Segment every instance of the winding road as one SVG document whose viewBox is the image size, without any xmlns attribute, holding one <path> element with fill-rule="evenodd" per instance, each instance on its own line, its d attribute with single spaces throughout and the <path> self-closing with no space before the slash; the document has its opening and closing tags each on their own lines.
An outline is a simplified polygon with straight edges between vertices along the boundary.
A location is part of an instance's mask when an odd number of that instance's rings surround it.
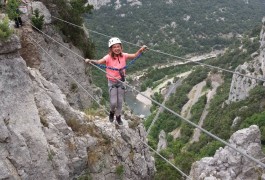
<svg viewBox="0 0 265 180">
<path fill-rule="evenodd" d="M 180 78 L 176 83 L 171 85 L 168 90 L 164 98 L 164 102 L 163 100 L 162 104 L 164 107 L 165 103 L 173 92 L 175 92 L 177 88 L 178 87 L 182 84 L 183 78 Z M 160 113 L 164 111 L 164 109 L 161 105 L 157 112 L 151 124 L 148 129 L 147 134 L 148 135 L 153 125 L 156 121 L 157 120 Z"/>
</svg>

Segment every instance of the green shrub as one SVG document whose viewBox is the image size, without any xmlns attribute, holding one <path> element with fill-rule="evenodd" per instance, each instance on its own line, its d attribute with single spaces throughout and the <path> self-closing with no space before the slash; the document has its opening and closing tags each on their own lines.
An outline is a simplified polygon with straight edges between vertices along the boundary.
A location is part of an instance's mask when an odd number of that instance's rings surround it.
<svg viewBox="0 0 265 180">
<path fill-rule="evenodd" d="M 77 92 L 78 88 L 78 85 L 75 83 L 71 83 L 70 90 L 70 91 L 74 93 Z"/>
<path fill-rule="evenodd" d="M 13 30 L 11 29 L 10 29 L 9 25 L 9 21 L 8 17 L 5 17 L 3 21 L 0 21 L 0 40 L 4 40 L 11 36 L 13 34 Z"/>
<path fill-rule="evenodd" d="M 48 150 L 48 159 L 46 160 L 51 161 L 52 161 L 54 157 L 56 154 L 52 149 L 50 150 Z"/>
<path fill-rule="evenodd" d="M 44 15 L 40 15 L 39 9 L 35 9 L 33 15 L 31 19 L 32 25 L 33 23 L 33 28 L 36 29 L 36 28 L 40 30 L 42 30 L 44 22 Z"/>
<path fill-rule="evenodd" d="M 261 133 L 261 138 L 262 144 L 265 144 L 265 120 L 264 122 L 265 117 L 265 113 L 264 111 L 260 113 L 256 113 L 249 117 L 241 124 L 241 128 L 246 128 L 252 125 L 256 125 L 259 126 Z"/>
<path fill-rule="evenodd" d="M 86 13 L 90 13 L 93 8 L 93 6 L 88 4 L 89 5 L 86 5 L 87 1 L 81 0 L 73 0 L 69 1 L 61 0 L 50 0 L 53 2 L 52 3 L 56 4 L 58 8 L 59 18 L 63 19 L 71 23 L 81 26 L 83 25 L 83 15 Z M 92 58 L 94 55 L 94 49 L 95 49 L 94 45 L 84 32 L 84 30 L 78 27 L 74 26 L 72 26 L 64 22 L 59 21 L 55 21 L 56 24 L 64 35 L 65 35 L 66 40 L 70 40 L 72 43 L 83 51 L 85 57 Z"/>
<path fill-rule="evenodd" d="M 122 177 L 124 173 L 124 169 L 123 165 L 120 165 L 116 167 L 116 169 L 115 173 L 120 177 Z"/>
<path fill-rule="evenodd" d="M 18 0 L 9 0 L 7 4 L 7 13 L 9 18 L 12 19 L 16 19 L 14 18 L 18 17 L 19 14 L 17 12 L 18 6 L 19 8 L 19 4 Z"/>
<path fill-rule="evenodd" d="M 79 176 L 77 180 L 92 180 L 92 178 L 89 171 L 86 172 L 86 173 L 80 176 Z"/>
</svg>

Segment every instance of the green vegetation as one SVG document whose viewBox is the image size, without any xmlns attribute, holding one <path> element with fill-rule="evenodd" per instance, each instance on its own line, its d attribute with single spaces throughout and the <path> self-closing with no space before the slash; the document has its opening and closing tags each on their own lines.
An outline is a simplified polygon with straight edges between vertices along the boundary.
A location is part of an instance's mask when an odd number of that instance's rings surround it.
<svg viewBox="0 0 265 180">
<path fill-rule="evenodd" d="M 232 77 L 232 73 L 222 72 L 222 76 L 224 83 L 217 89 L 217 93 L 211 101 L 207 116 L 204 121 L 203 128 L 224 140 L 228 140 L 232 134 L 239 129 L 247 127 L 253 124 L 258 125 L 261 131 L 261 135 L 262 145 L 265 146 L 265 124 L 263 121 L 265 117 L 265 91 L 262 83 L 251 90 L 247 99 L 237 102 L 233 102 L 229 104 L 225 103 L 229 95 Z M 159 117 L 152 129 L 149 135 L 149 144 L 155 149 L 158 142 L 158 137 L 159 133 L 162 129 L 167 133 L 171 132 L 177 128 L 180 128 L 181 136 L 175 140 L 169 133 L 167 136 L 168 148 L 161 152 L 165 157 L 174 161 L 175 165 L 188 174 L 192 163 L 193 162 L 207 156 L 213 156 L 217 149 L 225 145 L 202 133 L 198 142 L 188 143 L 193 134 L 194 127 L 188 124 L 181 119 L 165 111 Z M 247 33 L 242 37 L 240 41 L 236 41 L 230 46 L 225 54 L 214 59 L 203 61 L 205 63 L 234 71 L 237 66 L 244 63 L 252 60 L 250 55 L 254 52 L 258 50 L 259 45 L 258 41 L 260 32 L 255 29 Z M 186 95 L 194 85 L 206 79 L 210 70 L 213 75 L 219 70 L 196 66 L 191 74 L 185 79 L 181 85 L 166 103 L 167 107 L 179 113 L 181 109 L 188 99 Z M 160 179 L 167 175 L 168 179 L 181 178 L 181 176 L 171 167 L 159 157 L 155 155 L 157 172 L 156 179 Z M 190 121 L 197 123 L 200 118 L 206 103 L 206 97 L 204 94 L 192 108 Z M 145 128 L 149 127 L 156 111 L 145 121 Z M 239 117 L 238 123 L 232 126 L 235 117 Z M 212 88 L 208 79 L 205 88 Z M 255 71 L 250 69 L 251 72 Z"/>
<path fill-rule="evenodd" d="M 141 85 L 140 89 L 141 91 L 145 91 L 148 87 L 154 88 L 159 84 L 161 83 L 160 80 L 167 76 L 168 77 L 174 77 L 175 74 L 179 74 L 187 71 L 192 68 L 193 64 L 189 63 L 189 64 L 174 66 L 172 66 L 164 68 L 159 68 L 161 69 L 151 67 L 149 68 L 148 68 L 147 72 L 141 79 Z"/>
<path fill-rule="evenodd" d="M 187 103 L 188 99 L 187 94 L 192 88 L 195 85 L 203 80 L 207 78 L 208 71 L 199 66 L 195 68 L 195 69 L 183 82 L 181 87 L 178 88 L 175 94 L 171 95 L 170 99 L 166 102 L 166 106 L 178 113 L 180 113 L 182 106 Z M 182 120 L 171 113 L 167 111 L 164 111 L 164 112 L 160 114 L 158 119 L 153 127 L 150 132 L 150 138 L 157 145 L 159 132 L 163 129 L 166 133 L 168 133 L 181 126 L 182 122 Z M 189 128 L 188 129 L 189 126 L 183 124 L 182 127 L 186 129 L 187 134 L 185 133 L 187 135 L 192 133 L 193 132 L 188 132 Z M 146 121 L 149 122 L 150 120 Z M 204 99 L 203 102 L 205 101 Z"/>
<path fill-rule="evenodd" d="M 151 98 L 159 103 L 162 103 L 164 101 L 164 97 L 159 93 L 155 92 L 153 96 L 151 96 Z M 152 105 L 151 111 L 154 111 L 157 107 L 158 109 L 158 105 L 152 102 L 153 106 Z"/>
<path fill-rule="evenodd" d="M 87 14 L 86 18 L 89 29 L 95 30 L 111 36 L 116 36 L 133 43 L 143 42 L 152 48 L 168 53 L 181 56 L 191 53 L 202 53 L 217 49 L 229 48 L 225 54 L 214 59 L 204 61 L 204 63 L 234 71 L 237 66 L 252 60 L 250 55 L 258 49 L 259 45 L 259 23 L 264 13 L 264 4 L 257 0 L 247 5 L 240 0 L 221 2 L 214 0 L 210 2 L 205 0 L 199 1 L 174 1 L 174 5 L 166 5 L 164 1 L 152 0 L 147 0 L 138 8 L 128 6 L 115 10 L 110 6 L 102 7 L 99 11 L 95 11 L 93 15 Z M 188 101 L 187 93 L 198 83 L 206 79 L 209 73 L 221 73 L 224 83 L 217 89 L 217 93 L 210 103 L 209 112 L 202 127 L 226 141 L 236 130 L 254 124 L 259 125 L 262 133 L 262 144 L 265 145 L 265 125 L 262 120 L 265 116 L 264 109 L 265 91 L 263 86 L 258 86 L 251 91 L 249 97 L 245 100 L 228 104 L 224 103 L 228 98 L 231 82 L 232 74 L 215 69 L 211 69 L 190 63 L 185 65 L 159 69 L 151 67 L 155 64 L 176 61 L 157 53 L 149 52 L 136 61 L 132 69 L 128 69 L 128 73 L 145 68 L 149 68 L 147 73 L 142 79 L 141 91 L 149 87 L 155 87 L 165 76 L 173 77 L 177 74 L 191 70 L 193 71 L 166 103 L 167 107 L 179 113 L 184 104 Z M 193 127 L 174 115 L 166 111 L 160 114 L 159 118 L 153 127 L 149 135 L 149 144 L 155 149 L 157 144 L 159 132 L 163 129 L 167 134 L 168 148 L 162 151 L 162 155 L 178 166 L 188 175 L 192 162 L 206 156 L 212 156 L 218 148 L 225 145 L 202 133 L 199 142 L 188 143 L 193 133 Z M 84 34 L 80 28 L 73 27 L 57 20 L 57 25 L 65 37 L 65 41 L 71 41 L 85 52 L 85 56 L 91 58 L 95 56 L 100 58 L 107 53 L 107 38 L 91 34 L 96 46 L 97 52 L 94 52 L 94 45 Z M 91 12 L 91 5 L 85 9 L 83 0 L 73 0 L 67 4 L 62 0 L 52 0 L 59 8 L 60 18 L 64 19 L 75 24 L 82 25 L 82 14 Z M 154 179 L 181 179 L 181 175 L 159 157 L 155 155 L 157 172 Z M 103 89 L 103 97 L 107 100 L 107 84 L 105 75 L 94 67 L 92 71 L 93 83 Z M 206 96 L 202 96 L 196 104 L 191 109 L 191 121 L 197 124 L 206 103 Z M 66 122 L 76 133 L 81 135 L 95 131 L 92 127 L 81 124 L 76 120 L 72 119 Z M 146 129 L 148 128 L 158 108 L 154 105 L 152 109 L 152 114 L 145 122 Z M 181 136 L 177 140 L 167 133 L 176 129 L 180 128 Z M 129 46 L 125 42 L 123 45 L 125 52 L 135 52 L 138 48 Z M 123 165 L 116 167 L 116 174 L 121 177 L 125 171 Z M 241 34 L 251 27 L 256 27 L 241 37 L 236 39 L 235 34 Z M 163 102 L 163 97 L 157 93 L 152 97 L 159 102 Z M 240 117 L 238 124 L 232 128 L 233 121 L 236 117 Z M 208 80 L 206 88 L 212 88 Z M 88 110 L 87 114 L 94 114 L 93 110 Z M 231 37 L 227 38 L 228 34 L 232 33 Z M 75 85 L 71 88 L 75 91 Z"/>
<path fill-rule="evenodd" d="M 249 34 L 245 34 L 240 40 L 236 40 L 233 44 L 228 47 L 228 49 L 224 55 L 212 60 L 207 60 L 206 63 L 210 63 L 211 65 L 220 67 L 225 69 L 234 71 L 237 66 L 241 64 L 244 64 L 244 62 L 248 62 L 253 59 L 251 58 L 251 54 L 258 50 L 259 46 L 260 46 L 259 39 L 259 32 L 254 29 Z M 238 47 L 242 46 L 241 47 L 241 48 Z"/>
<path fill-rule="evenodd" d="M 89 14 L 85 16 L 88 28 L 110 36 L 117 36 L 126 41 L 136 44 L 140 42 L 147 45 L 151 48 L 178 56 L 182 56 L 186 54 L 193 53 L 208 52 L 214 49 L 222 49 L 235 41 L 237 34 L 241 34 L 260 23 L 264 14 L 265 4 L 259 0 L 254 0 L 247 4 L 243 0 L 227 1 L 221 1 L 216 0 L 210 1 L 206 0 L 194 1 L 188 1 L 183 0 L 175 1 L 171 4 L 166 4 L 165 1 L 157 0 L 145 0 L 140 7 L 128 5 L 125 1 L 121 1 L 122 7 L 118 9 L 114 8 L 114 1 L 111 1 L 109 5 L 102 7 L 91 15 Z M 141 65 L 135 65 L 134 70 L 145 68 L 161 62 L 166 62 L 173 59 L 159 53 L 147 52 L 145 56 L 141 57 Z M 107 51 L 107 44 L 108 38 L 91 33 L 91 38 L 95 41 L 97 58 L 101 58 Z M 133 52 L 138 48 L 124 43 L 124 50 L 127 52 Z"/>
<path fill-rule="evenodd" d="M 215 97 L 211 102 L 208 117 L 205 119 L 203 128 L 223 139 L 226 140 L 230 137 L 232 133 L 239 129 L 247 127 L 253 124 L 255 124 L 259 126 L 261 130 L 261 134 L 262 144 L 265 145 L 265 131 L 264 114 L 265 91 L 263 86 L 258 86 L 251 91 L 248 99 L 239 102 L 235 102 L 223 107 L 225 99 L 227 101 L 231 79 L 226 79 L 226 81 L 223 85 L 219 87 Z M 175 157 L 175 164 L 185 172 L 189 173 L 191 163 L 206 156 L 213 156 L 217 149 L 224 146 L 222 143 L 215 140 L 207 135 L 202 134 L 199 141 L 192 144 L 186 144 L 189 140 L 193 132 L 194 127 L 191 126 L 186 123 L 181 123 L 181 137 L 176 140 L 174 140 L 169 134 L 167 139 L 169 144 L 166 150 L 169 154 L 168 157 Z M 152 133 L 150 133 L 150 145 L 155 146 L 160 128 L 166 130 L 166 126 L 172 126 L 171 119 L 163 119 L 162 125 L 158 123 L 153 127 Z M 161 159 L 157 157 L 156 162 L 157 173 L 156 175 L 158 180 L 164 174 L 175 174 L 174 170 L 169 167 L 166 168 L 167 164 Z M 205 100 L 203 96 L 192 108 L 193 115 L 191 121 L 195 122 L 197 115 L 199 118 Z M 231 128 L 233 121 L 236 117 L 240 117 L 240 121 L 236 127 Z"/>
<path fill-rule="evenodd" d="M 259 39 L 260 25 L 255 26 L 253 30 L 249 31 L 240 38 L 224 39 L 217 37 L 217 34 L 226 34 L 230 32 L 237 33 L 241 33 L 250 27 L 254 21 L 259 22 L 261 18 L 254 17 L 252 22 L 242 20 L 251 18 L 243 14 L 242 9 L 247 10 L 251 10 L 244 4 L 241 10 L 234 5 L 242 2 L 236 1 L 230 2 L 224 2 L 232 5 L 226 7 L 225 10 L 231 12 L 239 13 L 238 17 L 231 18 L 229 14 L 223 14 L 228 22 L 214 22 L 219 16 L 211 13 L 211 20 L 207 21 L 199 17 L 208 15 L 203 13 L 197 13 L 196 20 L 189 22 L 182 22 L 179 18 L 185 15 L 176 16 L 180 26 L 177 32 L 178 44 L 170 44 L 168 39 L 157 29 L 163 24 L 158 17 L 155 23 L 151 21 L 146 23 L 140 23 L 136 20 L 139 25 L 130 32 L 130 24 L 121 29 L 116 29 L 124 23 L 130 21 L 126 18 L 137 18 L 138 12 L 136 14 L 129 11 L 130 7 L 126 7 L 117 11 L 116 15 L 111 21 L 104 15 L 111 11 L 111 7 L 104 7 L 93 15 L 87 15 L 89 27 L 94 30 L 108 34 L 113 34 L 131 42 L 138 41 L 135 39 L 136 34 L 141 34 L 140 38 L 147 44 L 157 44 L 156 48 L 169 53 L 180 55 L 195 52 L 207 52 L 211 46 L 216 49 L 221 48 L 230 44 L 225 54 L 216 58 L 202 61 L 207 64 L 234 71 L 238 65 L 251 61 L 251 54 L 259 49 Z M 202 127 L 226 141 L 230 137 L 232 133 L 241 128 L 256 124 L 260 127 L 262 135 L 262 144 L 265 145 L 265 125 L 262 120 L 265 115 L 264 110 L 265 94 L 264 87 L 259 86 L 252 90 L 249 97 L 246 100 L 229 104 L 224 103 L 228 98 L 231 82 L 232 74 L 215 69 L 211 69 L 206 67 L 196 66 L 192 63 L 179 66 L 164 68 L 160 69 L 151 67 L 155 64 L 173 61 L 164 56 L 161 56 L 155 53 L 148 52 L 138 61 L 134 65 L 132 69 L 128 69 L 128 73 L 148 67 L 147 73 L 141 80 L 141 90 L 145 90 L 148 86 L 154 88 L 166 76 L 173 77 L 177 74 L 191 70 L 193 71 L 166 103 L 167 107 L 179 113 L 184 104 L 188 101 L 187 93 L 191 90 L 192 87 L 203 80 L 207 80 L 207 84 L 205 88 L 211 88 L 210 81 L 206 79 L 210 71 L 213 74 L 220 72 L 224 81 L 224 83 L 218 88 L 215 96 L 210 103 L 209 112 Z M 176 166 L 188 174 L 190 170 L 191 165 L 194 161 L 206 156 L 213 156 L 216 150 L 225 145 L 202 133 L 199 141 L 191 144 L 188 143 L 193 133 L 194 127 L 168 112 L 164 110 L 159 116 L 149 135 L 149 145 L 155 149 L 158 142 L 158 138 L 159 132 L 163 129 L 167 134 L 168 148 L 162 151 L 162 155 L 176 164 Z M 154 179 L 162 179 L 166 176 L 169 179 L 181 179 L 181 175 L 158 156 L 155 156 L 157 173 Z M 196 104 L 192 107 L 191 112 L 192 116 L 190 120 L 197 124 L 206 104 L 206 96 L 202 96 Z M 93 70 L 94 82 L 103 89 L 103 92 L 107 92 L 107 82 L 105 76 L 99 70 Z M 102 38 L 92 35 L 92 38 L 97 40 L 97 56 L 100 57 L 107 53 L 107 39 Z M 152 114 L 144 123 L 147 130 L 157 111 L 157 105 L 152 106 Z M 180 128 L 181 135 L 179 139 L 174 139 L 169 133 L 177 128 Z M 158 93 L 151 97 L 159 102 L 163 102 L 163 97 Z M 124 49 L 128 52 L 133 52 L 137 50 L 124 43 Z M 240 117 L 240 121 L 235 127 L 231 128 L 233 121 L 236 117 Z M 134 15 L 132 16 L 128 15 L 125 19 L 118 16 L 121 13 L 126 14 L 126 10 Z M 146 8 L 148 3 L 145 1 L 142 6 L 135 11 L 142 11 L 144 7 Z M 202 24 L 201 30 L 193 27 L 192 23 L 195 25 Z M 148 18 L 150 9 L 144 9 L 147 16 L 142 16 Z M 168 38 L 172 38 L 175 34 L 173 32 L 167 34 Z M 111 28 L 107 27 L 108 23 L 103 23 L 106 21 L 112 22 Z M 205 39 L 198 38 L 203 31 Z M 101 25 L 93 23 L 96 19 L 99 22 L 103 22 Z M 221 3 L 213 1 L 214 4 L 218 4 L 220 9 Z M 256 15 L 260 13 L 262 9 L 258 8 Z M 251 6 L 255 6 L 259 3 L 255 1 Z M 105 19 L 101 21 L 99 12 Z M 118 19 L 119 21 L 119 26 L 116 25 Z M 188 29 L 195 32 L 185 31 Z M 179 5 L 183 2 L 179 0 Z M 186 11 L 187 15 L 191 11 Z M 105 97 L 107 98 L 107 93 L 105 93 Z M 172 15 L 168 12 L 168 16 Z M 144 21 L 140 17 L 139 20 Z M 212 28 L 208 28 L 210 24 Z M 159 3 L 155 1 L 154 4 Z M 182 31 L 183 26 L 185 30 Z M 211 11 L 219 12 L 215 10 Z"/>
<path fill-rule="evenodd" d="M 175 168 L 174 168 L 170 165 L 168 163 L 164 163 L 164 159 L 163 161 L 157 154 L 155 157 L 155 165 L 157 170 L 158 170 L 156 174 L 154 179 L 157 180 L 165 179 L 170 180 L 182 179 L 182 177 Z M 164 157 L 168 159 L 173 158 L 169 155 L 171 155 L 171 153 L 165 150 L 161 151 L 160 154 Z M 164 169 L 163 170 L 163 171 L 160 170 Z"/>
<path fill-rule="evenodd" d="M 103 72 L 93 67 L 91 68 L 94 68 L 90 71 L 92 71 L 91 75 L 93 78 L 92 84 L 93 83 L 97 86 L 101 88 L 103 93 L 102 95 L 103 99 L 108 101 L 108 90 L 107 79 L 105 73 L 101 73 Z"/>
<path fill-rule="evenodd" d="M 42 30 L 44 22 L 44 15 L 40 15 L 40 13 L 39 9 L 35 9 L 33 15 L 31 19 L 32 25 L 33 23 L 33 28 L 36 29 L 37 27 L 37 30 Z"/>
<path fill-rule="evenodd" d="M 46 160 L 51 161 L 52 161 L 54 156 L 56 155 L 54 151 L 51 149 L 52 150 L 48 150 L 48 159 Z"/>
<path fill-rule="evenodd" d="M 83 23 L 83 14 L 86 13 L 91 13 L 92 8 L 94 7 L 89 5 L 87 6 L 84 5 L 88 2 L 87 1 L 81 0 L 72 0 L 68 2 L 69 1 L 61 0 L 43 0 L 43 2 L 48 8 L 49 9 L 53 7 L 50 7 L 54 4 L 56 5 L 59 16 L 57 15 L 55 16 L 78 26 L 82 27 Z M 61 21 L 54 19 L 56 24 L 63 35 L 66 42 L 72 42 L 72 43 L 83 51 L 85 57 L 90 58 L 94 57 L 94 45 L 81 28 L 73 26 Z"/>
<path fill-rule="evenodd" d="M 8 0 L 7 5 L 7 13 L 9 18 L 13 20 L 13 19 L 17 18 L 19 14 L 18 14 L 17 10 L 19 5 L 19 0 Z"/>
<path fill-rule="evenodd" d="M 198 123 L 203 111 L 206 104 L 207 99 L 206 95 L 203 95 L 203 96 L 199 98 L 198 102 L 193 105 L 191 109 L 191 115 L 192 115 L 191 119 L 194 119 L 194 123 L 198 124 L 196 123 Z"/>
<path fill-rule="evenodd" d="M 124 173 L 124 169 L 123 165 L 120 165 L 116 167 L 116 171 L 115 172 L 119 177 L 121 180 Z"/>
<path fill-rule="evenodd" d="M 13 30 L 11 29 L 10 29 L 9 25 L 9 21 L 8 17 L 6 17 L 1 21 L 0 19 L 0 40 L 5 40 L 13 34 Z"/>
<path fill-rule="evenodd" d="M 78 91 L 78 85 L 75 83 L 71 83 L 70 87 L 70 91 L 74 93 Z"/>
<path fill-rule="evenodd" d="M 191 53 L 200 53 L 207 52 L 213 49 L 221 49 L 232 44 L 230 52 L 226 53 L 226 58 L 221 61 L 217 58 L 216 60 L 211 59 L 205 62 L 207 63 L 211 61 L 213 65 L 219 66 L 231 70 L 235 69 L 238 65 L 250 60 L 250 52 L 243 51 L 237 48 L 241 41 L 236 39 L 235 34 L 240 34 L 254 26 L 256 27 L 242 38 L 242 43 L 253 53 L 259 44 L 256 37 L 253 44 L 247 36 L 256 36 L 258 31 L 263 14 L 264 6 L 260 1 L 256 0 L 250 4 L 246 4 L 240 0 L 220 2 L 216 0 L 212 1 L 209 7 L 209 1 L 189 2 L 182 0 L 169 5 L 165 4 L 164 1 L 152 0 L 147 0 L 138 8 L 127 5 L 122 1 L 123 7 L 117 10 L 112 6 L 105 6 L 91 14 L 87 14 L 85 17 L 88 29 L 94 30 L 112 36 L 117 36 L 124 40 L 134 43 L 140 41 L 152 48 L 178 56 L 182 56 Z M 147 87 L 155 88 L 160 82 L 160 80 L 166 76 L 173 76 L 179 73 L 185 72 L 192 68 L 193 63 L 160 69 L 154 68 L 152 66 L 180 60 L 177 58 L 172 58 L 156 52 L 148 51 L 127 70 L 127 74 L 147 68 L 149 73 L 141 79 L 140 91 L 144 91 Z M 90 37 L 94 40 L 96 52 L 96 58 L 100 58 L 108 53 L 107 43 L 109 38 L 92 33 L 90 33 Z M 104 74 L 96 68 L 92 68 L 93 83 L 103 89 L 103 99 L 108 100 L 108 91 L 106 79 Z M 133 47 L 129 44 L 123 42 L 123 48 L 125 52 L 134 53 L 139 47 Z M 231 32 L 233 35 L 230 39 L 219 35 L 226 35 Z M 183 20 L 187 15 L 192 17 L 187 21 Z M 224 17 L 224 21 L 220 20 L 220 17 Z M 176 39 L 175 44 L 171 40 Z"/>
<path fill-rule="evenodd" d="M 87 116 L 98 116 L 102 117 L 102 118 L 106 116 L 106 113 L 103 109 L 99 108 L 98 104 L 94 103 L 93 103 L 89 109 L 85 109 L 84 111 Z"/>
<path fill-rule="evenodd" d="M 238 65 L 251 61 L 251 54 L 258 50 L 260 26 L 256 25 L 260 21 L 265 9 L 264 4 L 257 0 L 253 0 L 250 4 L 245 4 L 239 0 L 221 2 L 216 0 L 212 0 L 211 4 L 205 0 L 188 2 L 183 0 L 175 1 L 173 5 L 166 5 L 162 0 L 145 0 L 139 8 L 126 6 L 114 12 L 113 6 L 103 7 L 92 15 L 86 15 L 88 27 L 102 33 L 119 37 L 135 44 L 140 40 L 151 47 L 172 54 L 182 56 L 191 53 L 201 53 L 230 46 L 224 55 L 216 58 L 204 61 L 204 63 L 234 71 Z M 255 124 L 260 127 L 262 143 L 265 146 L 265 90 L 263 86 L 258 86 L 251 90 L 248 98 L 242 101 L 226 104 L 230 89 L 232 73 L 221 72 L 224 80 L 223 84 L 217 89 L 217 93 L 210 103 L 209 112 L 202 127 L 226 141 L 232 133 L 239 129 Z M 183 171 L 188 174 L 192 163 L 200 158 L 213 155 L 218 148 L 225 145 L 204 134 L 200 136 L 200 142 L 188 143 L 193 133 L 194 127 L 188 124 L 168 111 L 163 111 L 149 134 L 149 144 L 155 149 L 158 142 L 158 135 L 162 129 L 167 133 L 168 148 L 161 151 L 161 154 L 172 162 Z M 167 107 L 179 113 L 188 100 L 187 95 L 195 84 L 207 79 L 209 72 L 215 74 L 218 70 L 196 65 L 192 63 L 159 69 L 151 67 L 155 64 L 175 61 L 163 55 L 147 51 L 133 66 L 128 73 L 147 68 L 147 72 L 141 80 L 141 92 L 149 87 L 154 88 L 166 77 L 173 77 L 177 74 L 192 70 L 192 72 L 166 103 Z M 63 0 L 51 0 L 58 8 L 59 17 L 72 23 L 82 26 L 84 13 L 90 13 L 93 7 L 84 5 L 87 1 L 79 0 L 73 0 L 68 3 Z M 81 49 L 86 57 L 91 58 L 95 56 L 95 47 L 91 40 L 87 38 L 82 29 L 72 26 L 60 21 L 56 21 L 57 26 L 64 36 L 64 41 L 70 41 Z M 180 179 L 183 177 L 178 172 L 156 154 L 155 158 L 157 172 L 154 179 Z M 86 122 L 82 123 L 75 119 L 69 119 L 66 124 L 78 135 L 91 134 L 97 134 L 95 127 Z M 108 99 L 108 89 L 105 74 L 94 68 L 92 69 L 93 83 L 103 89 L 103 98 Z M 207 100 L 204 94 L 191 109 L 191 121 L 197 124 L 204 109 Z M 96 47 L 97 51 L 96 57 L 101 57 L 107 53 L 107 39 L 92 34 L 92 38 L 97 42 Z M 8 25 L 8 17 L 0 23 L 0 41 L 8 38 L 13 32 Z M 18 0 L 9 0 L 7 7 L 8 16 L 12 19 L 17 18 L 16 10 L 18 6 Z M 44 17 L 35 9 L 32 22 L 38 29 L 42 29 Z M 147 130 L 157 111 L 158 107 L 155 103 L 151 109 L 152 113 L 144 123 Z M 99 106 L 95 103 L 92 108 L 85 111 L 88 116 L 99 115 L 100 111 L 94 110 Z M 115 172 L 121 179 L 125 171 L 123 165 L 118 165 Z M 176 129 L 180 128 L 181 136 L 175 140 L 169 133 Z M 163 100 L 162 94 L 156 93 L 151 97 L 162 104 Z M 252 26 L 255 28 L 238 39 L 234 37 L 237 33 L 241 34 Z M 124 44 L 126 52 L 135 52 L 137 48 Z M 70 87 L 71 92 L 78 91 L 78 86 L 73 82 Z M 89 173 L 77 178 L 81 180 L 92 179 Z M 48 153 L 48 160 L 52 161 L 55 154 L 51 149 Z M 44 127 L 49 127 L 46 119 L 41 116 L 41 122 Z M 98 155 L 90 156 L 90 162 L 98 162 Z M 232 128 L 233 120 L 239 116 L 240 121 Z M 109 145 L 111 141 L 107 138 L 103 138 L 102 143 Z M 232 32 L 232 38 L 226 38 L 220 35 L 226 35 Z M 208 79 L 206 88 L 212 88 Z"/>
<path fill-rule="evenodd" d="M 86 134 L 94 135 L 96 134 L 95 131 L 95 126 L 92 124 L 88 122 L 90 121 L 89 117 L 87 117 L 86 122 L 81 122 L 80 120 L 76 119 L 70 119 L 66 121 L 67 125 L 74 131 L 77 136 L 82 136 Z"/>
<path fill-rule="evenodd" d="M 78 177 L 77 180 L 93 180 L 93 178 L 91 176 L 89 171 L 86 172 L 86 173 Z"/>
<path fill-rule="evenodd" d="M 253 124 L 257 125 L 260 127 L 261 133 L 261 140 L 263 145 L 265 145 L 265 124 L 264 119 L 265 115 L 265 111 L 263 111 L 264 107 L 265 97 L 264 99 L 265 91 L 263 86 L 258 86 L 250 92 L 250 97 L 246 104 L 250 104 L 251 103 L 244 111 L 240 113 L 241 121 L 240 129 L 243 128 L 248 127 Z"/>
</svg>

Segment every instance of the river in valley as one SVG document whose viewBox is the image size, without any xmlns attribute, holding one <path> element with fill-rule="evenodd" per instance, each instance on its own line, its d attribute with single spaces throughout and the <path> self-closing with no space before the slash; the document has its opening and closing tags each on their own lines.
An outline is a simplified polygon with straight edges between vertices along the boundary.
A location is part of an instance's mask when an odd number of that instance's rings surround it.
<svg viewBox="0 0 265 180">
<path fill-rule="evenodd" d="M 140 116 L 140 115 L 144 115 L 144 117 L 146 117 L 150 115 L 151 114 L 150 109 L 151 105 L 146 105 L 142 102 L 137 99 L 136 96 L 137 94 L 132 92 L 128 90 L 125 94 L 125 102 L 129 107 L 132 110 L 133 114 Z"/>
<path fill-rule="evenodd" d="M 141 101 L 139 101 L 136 97 L 138 93 L 134 93 L 128 89 L 125 95 L 125 102 L 130 109 L 132 110 L 133 114 L 140 116 L 140 115 L 144 115 L 145 118 L 151 114 L 150 109 L 151 105 L 146 104 Z M 216 57 L 219 54 L 223 53 L 225 51 L 221 50 L 219 51 L 214 51 L 208 54 L 206 54 L 198 56 L 191 57 L 189 61 L 199 61 L 207 59 Z M 169 80 L 172 83 L 173 78 L 171 78 L 171 80 L 169 79 L 157 86 L 156 89 L 159 89 L 165 87 Z M 165 67 L 177 65 L 183 63 L 175 62 L 174 63 L 163 66 L 157 67 L 158 69 L 161 68 L 165 68 Z M 188 75 L 191 71 L 183 73 L 177 75 L 177 77 L 182 77 Z M 135 82 L 131 85 L 135 86 L 137 83 Z M 155 90 L 150 90 L 155 92 L 157 91 Z M 138 74 L 134 75 L 137 76 L 137 75 Z M 153 94 L 153 93 L 154 92 L 150 93 Z"/>
</svg>

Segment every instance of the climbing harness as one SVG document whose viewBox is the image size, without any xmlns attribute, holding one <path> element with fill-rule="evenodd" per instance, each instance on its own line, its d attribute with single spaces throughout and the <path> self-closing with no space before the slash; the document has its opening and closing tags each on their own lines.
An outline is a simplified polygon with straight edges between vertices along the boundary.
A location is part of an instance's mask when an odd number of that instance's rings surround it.
<svg viewBox="0 0 265 180">
<path fill-rule="evenodd" d="M 113 88 L 117 88 L 121 87 L 122 89 L 126 89 L 125 88 L 122 83 L 118 82 L 114 84 L 110 87 Z"/>
<path fill-rule="evenodd" d="M 122 90 L 123 89 L 126 93 L 126 87 L 122 84 L 124 83 L 122 83 L 118 81 L 119 82 L 111 82 L 115 84 L 110 85 L 109 88 L 109 92 L 113 91 L 111 90 L 115 88 L 120 88 L 120 86 Z"/>
<path fill-rule="evenodd" d="M 121 80 L 123 83 L 125 80 L 125 75 L 123 70 L 128 68 L 130 65 L 134 64 L 134 63 L 142 54 L 141 52 L 137 57 L 130 61 L 127 65 L 122 68 L 116 68 L 100 64 L 92 63 L 99 67 L 103 69 L 110 69 L 114 71 L 118 71 L 121 77 L 120 81 Z"/>
</svg>

